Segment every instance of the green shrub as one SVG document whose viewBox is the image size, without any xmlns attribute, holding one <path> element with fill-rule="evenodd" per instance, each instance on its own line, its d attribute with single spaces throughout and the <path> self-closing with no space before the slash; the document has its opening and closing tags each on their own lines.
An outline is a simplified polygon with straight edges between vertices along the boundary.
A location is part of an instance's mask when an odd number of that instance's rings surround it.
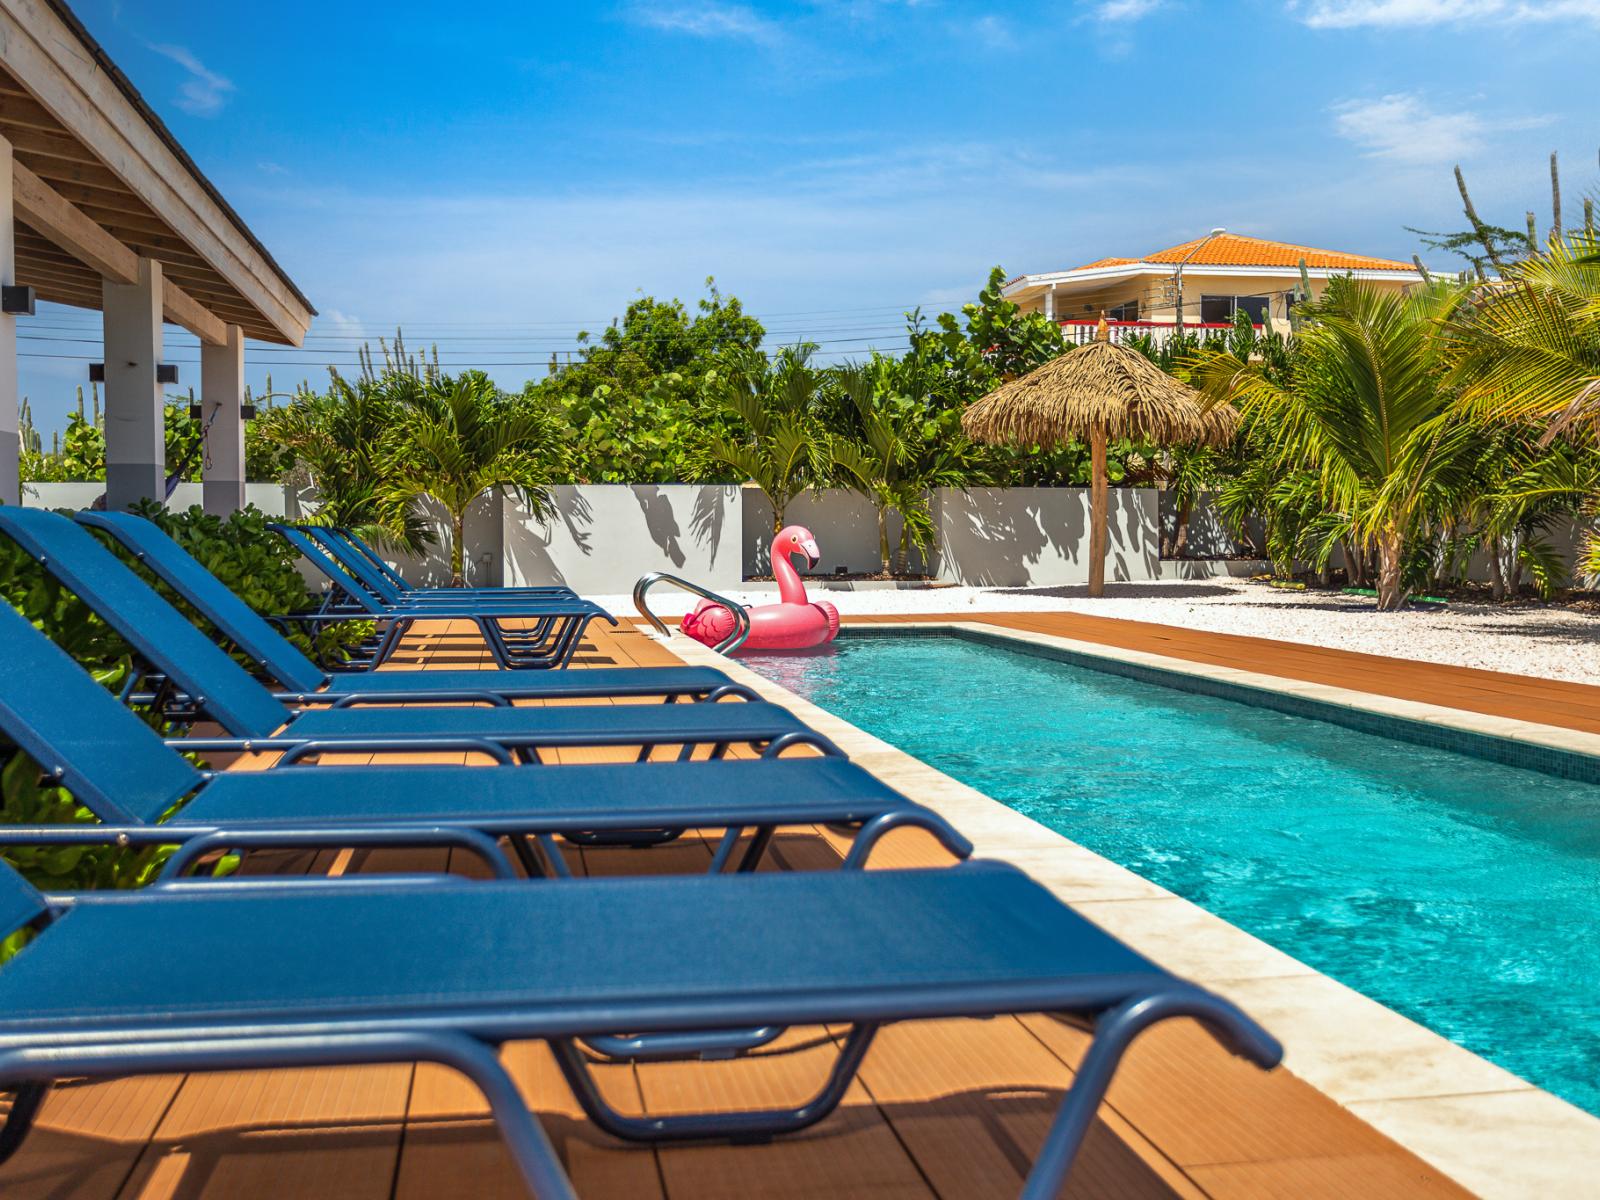
<svg viewBox="0 0 1600 1200">
<path fill-rule="evenodd" d="M 149 500 L 136 506 L 133 511 L 155 523 L 256 612 L 270 616 L 299 612 L 312 608 L 315 603 L 296 565 L 298 555 L 283 538 L 266 527 L 273 519 L 251 505 L 222 519 L 196 506 L 174 513 Z M 337 661 L 373 631 L 370 622 L 340 622 L 313 639 L 298 628 L 284 634 L 303 651 L 322 661 Z M 198 614 L 154 577 L 146 575 L 166 597 L 198 621 Z"/>
<path fill-rule="evenodd" d="M 313 603 L 288 544 L 266 527 L 269 518 L 252 507 L 222 520 L 197 508 L 171 514 L 150 503 L 141 509 L 259 613 L 274 615 L 306 609 Z M 11 604 L 110 690 L 117 691 L 125 685 L 133 668 L 133 651 L 122 638 L 8 538 L 0 537 L 0 598 Z M 148 882 L 168 857 L 171 848 L 152 847 L 136 850 L 111 846 L 6 848 L 3 856 L 37 886 L 50 891 L 138 887 Z M 0 738 L 0 823 L 11 825 L 92 824 L 98 819 L 13 745 Z M 371 630 L 370 622 L 349 622 L 324 634 L 315 646 L 302 632 L 289 634 L 306 651 L 334 656 Z M 22 944 L 20 934 L 0 940 L 0 961 Z M 159 732 L 170 734 L 157 713 L 141 713 Z M 230 859 L 219 870 L 232 869 Z"/>
</svg>

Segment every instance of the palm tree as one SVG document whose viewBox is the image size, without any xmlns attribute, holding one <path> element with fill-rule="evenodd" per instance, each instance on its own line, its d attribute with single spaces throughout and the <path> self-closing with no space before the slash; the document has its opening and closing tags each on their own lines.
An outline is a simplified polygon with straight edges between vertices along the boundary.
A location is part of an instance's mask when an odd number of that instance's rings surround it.
<svg viewBox="0 0 1600 1200">
<path fill-rule="evenodd" d="M 1593 477 L 1584 458 L 1600 439 L 1600 240 L 1588 229 L 1565 240 L 1553 240 L 1543 252 L 1507 266 L 1501 279 L 1486 283 L 1466 295 L 1442 328 L 1455 382 L 1462 390 L 1462 406 L 1476 417 L 1515 426 L 1543 425 L 1542 449 L 1558 437 L 1570 442 L 1579 456 L 1550 463 L 1530 461 L 1521 479 L 1506 494 L 1541 507 L 1548 502 L 1570 502 L 1591 517 L 1600 509 L 1600 489 L 1579 497 L 1572 488 Z M 1600 540 L 1591 529 L 1584 554 L 1585 570 L 1600 571 Z"/>
<path fill-rule="evenodd" d="M 420 517 L 390 499 L 388 471 L 404 401 L 424 386 L 423 380 L 407 372 L 386 370 L 380 375 L 365 370 L 353 380 L 332 371 L 327 393 L 304 392 L 289 404 L 260 414 L 258 437 L 281 446 L 293 464 L 288 473 L 290 480 L 298 474 L 317 491 L 318 522 L 355 528 L 364 536 L 419 552 L 431 537 Z"/>
<path fill-rule="evenodd" d="M 1285 475 L 1301 469 L 1315 471 L 1331 537 L 1343 532 L 1377 548 L 1379 609 L 1392 611 L 1406 599 L 1404 568 L 1408 542 L 1416 532 L 1439 474 L 1458 462 L 1473 425 L 1452 411 L 1453 393 L 1446 383 L 1436 330 L 1439 316 L 1460 296 L 1458 288 L 1435 283 L 1410 296 L 1396 296 L 1348 279 L 1335 279 L 1320 302 L 1304 314 L 1311 318 L 1298 336 L 1298 355 L 1290 379 L 1275 378 L 1261 364 L 1242 362 L 1231 353 L 1213 352 L 1197 365 L 1197 379 L 1212 401 L 1232 400 L 1257 438 L 1266 430 L 1265 444 Z"/>
<path fill-rule="evenodd" d="M 559 435 L 545 409 L 536 405 L 516 402 L 500 394 L 484 372 L 469 371 L 454 379 L 436 374 L 405 396 L 386 471 L 385 501 L 415 515 L 418 500 L 430 497 L 448 512 L 451 528 L 451 586 L 464 586 L 464 526 L 467 509 L 484 493 L 499 490 L 515 493 L 535 517 L 545 518 L 554 508 L 550 488 L 559 467 Z"/>
<path fill-rule="evenodd" d="M 744 428 L 734 435 L 709 434 L 690 463 L 700 479 L 730 473 L 755 484 L 773 506 L 773 533 L 783 528 L 786 507 L 796 496 L 826 479 L 831 461 L 830 437 L 818 418 L 820 398 L 828 373 L 810 366 L 810 346 L 782 350 L 770 364 L 758 349 L 735 353 L 712 381 L 713 395 Z"/>
<path fill-rule="evenodd" d="M 876 510 L 881 572 L 907 568 L 910 544 L 925 550 L 937 542 L 929 498 L 932 488 L 965 487 L 979 482 L 985 472 L 976 448 L 960 431 L 957 412 L 937 413 L 931 410 L 918 373 L 904 370 L 904 361 L 875 357 L 869 364 L 844 366 L 835 371 L 835 382 L 845 404 L 830 446 L 833 460 L 852 488 L 872 501 Z M 892 556 L 887 520 L 890 511 L 901 515 L 899 544 Z"/>
</svg>

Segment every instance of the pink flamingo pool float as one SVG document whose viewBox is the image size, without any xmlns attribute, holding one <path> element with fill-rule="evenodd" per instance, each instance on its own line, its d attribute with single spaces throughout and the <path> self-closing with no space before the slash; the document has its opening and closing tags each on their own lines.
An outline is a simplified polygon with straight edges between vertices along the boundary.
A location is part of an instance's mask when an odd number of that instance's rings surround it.
<svg viewBox="0 0 1600 1200">
<path fill-rule="evenodd" d="M 836 637 L 841 622 L 837 610 L 830 602 L 809 602 L 802 582 L 789 557 L 795 553 L 806 555 L 809 567 L 815 567 L 821 555 L 812 533 L 803 527 L 787 526 L 775 536 L 771 554 L 772 569 L 779 586 L 780 603 L 749 607 L 750 633 L 742 648 L 748 650 L 797 650 L 828 644 Z M 736 624 L 735 616 L 725 606 L 706 600 L 681 621 L 681 632 L 705 644 L 714 646 L 732 633 Z"/>
</svg>

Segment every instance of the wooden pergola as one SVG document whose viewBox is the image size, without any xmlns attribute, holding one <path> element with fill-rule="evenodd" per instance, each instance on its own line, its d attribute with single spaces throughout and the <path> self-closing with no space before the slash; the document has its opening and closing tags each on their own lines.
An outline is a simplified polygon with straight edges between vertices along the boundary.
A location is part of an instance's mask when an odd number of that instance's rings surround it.
<svg viewBox="0 0 1600 1200">
<path fill-rule="evenodd" d="M 122 508 L 143 497 L 164 498 L 163 388 L 157 377 L 165 321 L 192 332 L 201 343 L 201 400 L 206 430 L 205 507 L 225 513 L 243 505 L 243 388 L 244 338 L 300 346 L 315 310 L 62 0 L 0 0 L 0 283 L 32 288 L 36 298 L 101 311 L 103 315 L 108 507 Z M 0 315 L 0 501 L 17 501 L 18 423 L 15 310 Z M 5 309 L 24 309 L 28 297 L 14 293 Z"/>
</svg>

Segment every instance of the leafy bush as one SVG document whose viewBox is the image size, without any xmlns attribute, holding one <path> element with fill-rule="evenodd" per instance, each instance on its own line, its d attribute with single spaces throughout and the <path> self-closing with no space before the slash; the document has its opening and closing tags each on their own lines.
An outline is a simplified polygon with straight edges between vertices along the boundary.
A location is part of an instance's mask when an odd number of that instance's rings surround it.
<svg viewBox="0 0 1600 1200">
<path fill-rule="evenodd" d="M 152 503 L 141 509 L 258 613 L 279 614 L 307 608 L 312 601 L 286 542 L 266 528 L 268 517 L 252 507 L 222 520 L 197 508 L 170 514 Z M 0 537 L 0 598 L 10 603 L 105 686 L 115 692 L 126 684 L 133 667 L 132 647 L 9 539 Z M 4 856 L 38 887 L 50 890 L 139 887 L 148 881 L 169 855 L 168 848 L 77 847 L 6 848 Z M 0 739 L 0 821 L 7 825 L 92 824 L 97 819 L 58 784 L 43 776 L 37 763 L 10 744 Z M 324 634 L 315 647 L 301 632 L 289 634 L 305 650 L 330 656 L 371 631 L 369 622 L 349 622 Z M 0 961 L 21 942 L 16 937 L 0 940 Z M 165 725 L 156 714 L 145 713 L 152 726 L 165 733 Z"/>
<path fill-rule="evenodd" d="M 301 612 L 313 606 L 312 598 L 296 565 L 297 555 L 284 539 L 266 527 L 272 518 L 250 505 L 223 518 L 205 512 L 199 505 L 180 512 L 170 511 L 150 500 L 135 506 L 134 512 L 154 522 L 256 612 L 269 616 Z M 302 651 L 322 661 L 337 661 L 345 656 L 349 648 L 373 633 L 371 622 L 339 622 L 312 639 L 296 628 L 285 633 Z M 152 575 L 145 573 L 146 579 L 194 620 L 204 623 L 196 612 Z"/>
</svg>

